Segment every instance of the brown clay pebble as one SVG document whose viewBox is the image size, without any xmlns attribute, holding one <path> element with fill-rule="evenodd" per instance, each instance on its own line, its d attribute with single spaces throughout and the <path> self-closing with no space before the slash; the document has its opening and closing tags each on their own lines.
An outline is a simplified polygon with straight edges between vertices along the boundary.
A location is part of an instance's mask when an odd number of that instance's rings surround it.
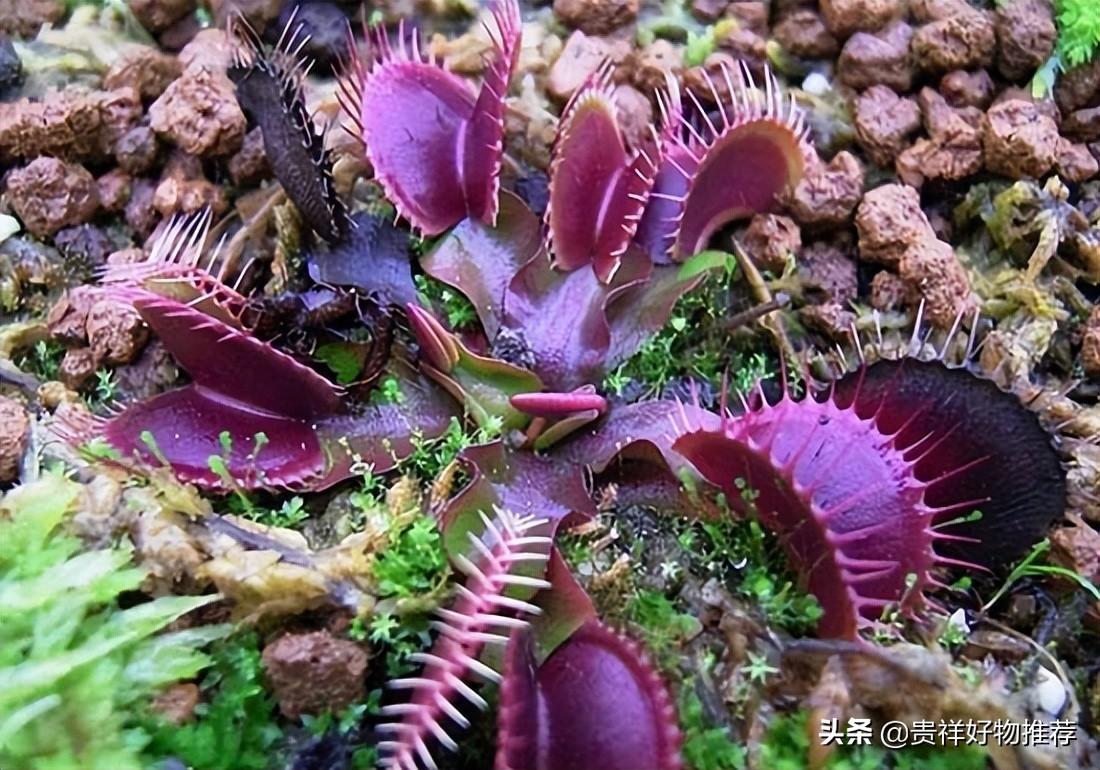
<svg viewBox="0 0 1100 770">
<path fill-rule="evenodd" d="M 848 248 L 842 246 L 842 242 L 818 241 L 801 250 L 797 259 L 799 276 L 809 297 L 823 303 L 834 303 L 845 306 L 857 297 L 858 287 L 856 260 Z M 851 240 L 846 235 L 844 241 Z"/>
<path fill-rule="evenodd" d="M 21 404 L 10 398 L 0 396 L 0 483 L 10 483 L 18 478 L 20 463 L 28 441 L 30 424 L 26 411 Z"/>
<path fill-rule="evenodd" d="M 107 234 L 103 228 L 89 224 L 82 224 L 63 228 L 53 235 L 53 242 L 68 264 L 74 267 L 96 268 L 104 264 L 108 255 L 116 248 L 116 244 Z"/>
<path fill-rule="evenodd" d="M 679 77 L 683 69 L 683 60 L 681 48 L 666 40 L 658 39 L 651 44 L 631 53 L 623 65 L 623 69 L 628 73 L 634 86 L 648 95 L 667 88 L 667 76 Z"/>
<path fill-rule="evenodd" d="M 729 4 L 729 0 L 692 0 L 691 5 L 691 11 L 693 15 L 701 20 L 710 22 L 717 21 L 722 15 L 726 8 Z"/>
<path fill-rule="evenodd" d="M 727 6 L 724 15 L 737 22 L 737 25 L 754 33 L 761 36 L 767 36 L 769 29 L 770 3 L 763 0 L 735 0 Z"/>
<path fill-rule="evenodd" d="M 897 275 L 886 270 L 883 270 L 875 274 L 871 282 L 871 294 L 870 301 L 873 308 L 883 312 L 899 310 L 908 302 L 912 291 L 908 284 Z"/>
<path fill-rule="evenodd" d="M 1062 125 L 1062 131 L 1068 136 L 1081 141 L 1088 142 L 1100 140 L 1100 106 L 1087 108 L 1075 111 L 1069 114 Z"/>
<path fill-rule="evenodd" d="M 909 137 L 921 126 L 921 111 L 911 98 L 903 98 L 886 86 L 876 85 L 863 92 L 855 101 L 854 122 L 858 141 L 870 158 L 878 165 L 884 167 L 892 166 L 897 156 L 906 147 Z"/>
<path fill-rule="evenodd" d="M 1071 142 L 1061 137 L 1058 144 L 1058 150 L 1055 163 L 1058 174 L 1066 181 L 1073 183 L 1082 183 L 1096 176 L 1100 168 L 1096 159 L 1085 144 Z"/>
<path fill-rule="evenodd" d="M 885 85 L 901 93 L 911 89 L 913 77 L 913 66 L 910 53 L 910 44 L 913 32 L 907 23 L 898 21 L 876 34 L 860 32 L 855 34 L 845 43 L 837 63 L 838 77 L 841 83 L 855 89 L 864 89 L 877 84 Z"/>
<path fill-rule="evenodd" d="M 742 246 L 749 257 L 760 269 L 772 271 L 777 274 L 782 273 L 790 256 L 796 254 L 801 247 L 801 233 L 797 224 L 789 217 L 772 214 L 759 214 L 753 217 L 742 239 Z"/>
<path fill-rule="evenodd" d="M 118 213 L 122 211 L 130 197 L 131 187 L 131 178 L 123 169 L 115 168 L 96 179 L 97 191 L 101 206 L 106 211 L 112 213 Z"/>
<path fill-rule="evenodd" d="M 1100 57 L 1096 57 L 1089 63 L 1069 70 L 1059 76 L 1054 91 L 1055 100 L 1063 113 L 1068 113 L 1087 106 L 1097 106 L 1096 100 L 1100 95 Z"/>
<path fill-rule="evenodd" d="M 842 150 L 827 165 L 819 164 L 809 168 L 789 196 L 788 207 L 795 220 L 803 225 L 818 226 L 839 226 L 848 222 L 862 195 L 864 179 L 863 171 L 857 159 L 850 153 Z"/>
<path fill-rule="evenodd" d="M 43 24 L 52 24 L 61 20 L 66 15 L 66 3 L 61 0 L 0 0 L 0 32 L 17 37 L 30 38 L 35 36 Z"/>
<path fill-rule="evenodd" d="M 703 103 L 714 104 L 715 92 L 722 103 L 728 103 L 731 97 L 728 80 L 723 73 L 736 72 L 740 64 L 735 58 L 725 51 L 717 51 L 707 56 L 702 65 L 689 68 L 683 74 L 683 86 Z M 747 62 L 751 68 L 752 64 Z"/>
<path fill-rule="evenodd" d="M 141 114 L 141 103 L 137 93 L 131 87 L 112 91 L 81 92 L 73 88 L 62 92 L 50 91 L 37 100 L 22 99 L 12 102 L 0 102 L 0 156 L 20 157 L 32 159 L 42 155 L 54 156 L 64 160 L 102 160 L 111 156 L 116 140 L 139 121 Z"/>
<path fill-rule="evenodd" d="M 236 11 L 241 13 L 255 29 L 262 33 L 270 23 L 278 19 L 280 11 L 285 4 L 282 0 L 211 0 L 209 6 L 218 24 L 223 27 L 231 12 Z"/>
<path fill-rule="evenodd" d="M 131 129 L 121 136 L 115 144 L 114 151 L 115 157 L 120 167 L 125 171 L 133 175 L 141 174 L 150 170 L 156 161 L 158 150 L 158 145 L 155 134 L 149 126 L 139 125 Z"/>
<path fill-rule="evenodd" d="M 956 107 L 974 107 L 984 110 L 990 105 L 995 93 L 995 85 L 989 73 L 984 68 L 971 72 L 960 70 L 947 73 L 941 80 L 939 91 L 950 105 Z"/>
<path fill-rule="evenodd" d="M 893 267 L 897 265 L 905 251 L 923 238 L 935 236 L 920 206 L 920 199 L 916 190 L 906 185 L 887 184 L 870 191 L 863 197 L 856 215 L 855 222 L 859 238 L 859 252 L 863 259 Z"/>
<path fill-rule="evenodd" d="M 39 237 L 51 235 L 64 227 L 85 222 L 93 216 L 99 206 L 98 193 L 95 180 L 83 166 L 67 163 L 51 157 L 41 157 L 22 168 L 13 170 L 7 177 L 7 193 L 10 205 L 30 233 Z"/>
<path fill-rule="evenodd" d="M 224 29 L 208 28 L 200 31 L 194 37 L 179 53 L 177 57 L 185 72 L 203 70 L 224 74 L 233 58 L 233 46 Z"/>
<path fill-rule="evenodd" d="M 904 6 L 901 0 L 821 0 L 820 5 L 825 22 L 830 32 L 843 40 L 855 32 L 879 30 L 902 15 Z"/>
<path fill-rule="evenodd" d="M 148 101 L 160 96 L 172 82 L 182 74 L 182 68 L 177 58 L 149 46 L 139 46 L 124 53 L 111 65 L 104 77 L 104 86 L 111 89 L 126 87 L 135 89 L 143 100 Z"/>
<path fill-rule="evenodd" d="M 270 175 L 271 171 L 263 142 L 262 130 L 258 127 L 247 133 L 238 152 L 231 157 L 227 165 L 233 183 L 239 186 L 254 184 Z"/>
<path fill-rule="evenodd" d="M 997 41 L 997 67 L 1005 78 L 1015 81 L 1031 77 L 1053 52 L 1057 35 L 1053 9 L 1050 0 L 1005 0 L 996 5 L 994 16 Z"/>
<path fill-rule="evenodd" d="M 828 29 L 821 15 L 812 9 L 800 9 L 784 16 L 774 29 L 774 36 L 784 50 L 796 56 L 814 59 L 822 59 L 834 57 L 839 49 L 838 39 Z"/>
<path fill-rule="evenodd" d="M 236 99 L 234 84 L 224 75 L 201 69 L 186 73 L 174 82 L 149 108 L 150 126 L 158 134 L 173 142 L 187 153 L 194 155 L 225 156 L 239 149 L 246 127 L 246 119 Z"/>
<path fill-rule="evenodd" d="M 303 714 L 315 714 L 338 711 L 360 700 L 365 692 L 364 677 L 368 662 L 368 654 L 362 647 L 350 641 L 339 639 L 326 631 L 310 633 L 287 633 L 263 648 L 262 658 L 267 678 L 278 702 L 281 713 L 289 719 L 296 719 Z"/>
<path fill-rule="evenodd" d="M 1030 89 L 1013 86 L 1002 87 L 995 97 L 991 106 L 1009 101 L 1022 100 L 1034 103 L 1039 113 L 1050 118 L 1056 125 L 1060 125 L 1062 118 L 1062 113 L 1054 99 L 1048 97 L 1039 99 L 1035 98 Z"/>
<path fill-rule="evenodd" d="M 566 25 L 592 35 L 601 35 L 609 33 L 634 21 L 637 17 L 641 0 L 554 0 L 553 9 L 556 16 Z"/>
<path fill-rule="evenodd" d="M 60 364 L 58 377 L 63 384 L 72 391 L 80 390 L 89 382 L 99 367 L 100 363 L 99 358 L 91 348 L 76 348 L 67 350 Z"/>
<path fill-rule="evenodd" d="M 66 291 L 51 307 L 46 320 L 51 336 L 55 339 L 67 345 L 83 345 L 87 342 L 86 321 L 91 307 L 102 298 L 102 289 L 92 285 L 80 285 Z"/>
<path fill-rule="evenodd" d="M 196 10 L 197 4 L 196 0 L 129 0 L 129 5 L 135 16 L 147 30 L 154 33 L 162 31 L 192 12 Z"/>
<path fill-rule="evenodd" d="M 982 120 L 983 155 L 986 167 L 991 171 L 1015 179 L 1043 176 L 1054 164 L 1059 136 L 1056 124 L 1050 117 L 1041 113 L 1039 107 L 1033 102 L 1025 100 L 1010 100 L 993 105 Z"/>
<path fill-rule="evenodd" d="M 141 351 L 149 337 L 149 331 L 136 310 L 130 305 L 117 300 L 105 297 L 94 304 L 89 311 L 86 323 L 86 332 L 91 348 L 103 362 L 112 365 L 126 364 L 132 361 Z"/>
<path fill-rule="evenodd" d="M 1077 515 L 1070 514 L 1067 518 L 1072 522 L 1072 526 L 1053 529 L 1049 536 L 1051 544 L 1051 558 L 1053 562 L 1075 573 L 1094 584 L 1100 582 L 1100 534 Z"/>
<path fill-rule="evenodd" d="M 891 184 L 877 188 L 865 195 L 855 218 L 859 239 L 859 249 L 862 259 L 883 264 L 896 270 L 899 277 L 923 299 L 925 317 L 933 324 L 942 328 L 950 326 L 960 314 L 970 308 L 972 302 L 969 281 L 950 244 L 938 239 L 931 225 L 921 209 L 918 193 L 909 186 Z"/>
<path fill-rule="evenodd" d="M 203 173 L 202 165 L 197 158 L 176 151 L 169 160 L 154 193 L 153 206 L 163 216 L 169 216 L 176 211 L 195 212 L 207 207 L 211 208 L 215 214 L 221 214 L 228 210 L 228 199 L 224 190 L 206 179 Z"/>
<path fill-rule="evenodd" d="M 147 179 L 135 179 L 132 186 L 131 197 L 124 210 L 124 216 L 127 223 L 139 238 L 145 238 L 151 234 L 158 220 L 158 214 L 153 204 L 156 188 L 155 182 Z"/>
<path fill-rule="evenodd" d="M 617 63 L 624 60 L 630 52 L 631 44 L 622 40 L 613 41 L 608 39 L 587 35 L 578 29 L 567 40 L 564 47 L 551 67 L 547 82 L 547 91 L 554 99 L 564 103 L 598 66 L 605 58 Z"/>
<path fill-rule="evenodd" d="M 967 0 L 910 0 L 909 8 L 912 16 L 916 22 L 923 24 L 948 18 L 972 10 Z"/>
<path fill-rule="evenodd" d="M 918 290 L 924 301 L 924 316 L 930 323 L 941 328 L 949 327 L 963 313 L 971 307 L 971 290 L 968 278 L 951 245 L 932 236 L 924 239 L 904 253 L 899 266 L 899 275 Z"/>
<path fill-rule="evenodd" d="M 920 139 L 897 158 L 896 169 L 899 177 L 909 185 L 920 188 L 925 179 L 959 180 L 981 171 L 983 158 L 980 128 L 981 111 L 973 107 L 954 108 L 934 89 L 924 88 L 918 98 L 925 128 L 929 135 L 929 139 Z"/>
<path fill-rule="evenodd" d="M 833 338 L 846 341 L 850 340 L 851 330 L 856 320 L 856 314 L 836 302 L 826 302 L 818 305 L 808 305 L 799 309 L 799 318 L 803 325 Z"/>
<path fill-rule="evenodd" d="M 988 66 L 992 63 L 996 40 L 993 21 L 989 14 L 968 7 L 953 15 L 921 26 L 915 31 L 912 41 L 912 52 L 914 59 L 923 71 L 939 74 L 954 70 Z"/>
<path fill-rule="evenodd" d="M 744 26 L 738 25 L 724 30 L 723 34 L 716 36 L 718 49 L 749 67 L 750 71 L 757 77 L 762 76 L 767 58 L 767 40 L 759 34 Z"/>
<path fill-rule="evenodd" d="M 117 367 L 114 371 L 117 397 L 128 401 L 134 401 L 152 397 L 170 387 L 178 380 L 179 373 L 175 361 L 162 342 L 153 338 L 134 363 Z"/>
<path fill-rule="evenodd" d="M 900 180 L 913 187 L 921 188 L 927 179 L 954 180 L 962 179 L 975 174 L 981 170 L 983 157 L 980 142 L 973 145 L 957 144 L 953 145 L 922 138 L 909 147 L 896 159 L 895 170 Z"/>
</svg>

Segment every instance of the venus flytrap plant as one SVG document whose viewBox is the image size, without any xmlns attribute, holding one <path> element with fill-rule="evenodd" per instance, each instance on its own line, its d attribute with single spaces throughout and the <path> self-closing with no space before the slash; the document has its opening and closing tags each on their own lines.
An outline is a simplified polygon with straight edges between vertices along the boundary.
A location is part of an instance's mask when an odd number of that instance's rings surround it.
<svg viewBox="0 0 1100 770">
<path fill-rule="evenodd" d="M 504 150 L 499 115 L 519 41 L 518 7 L 510 0 L 495 5 L 494 54 L 476 101 L 464 83 L 421 54 L 417 37 L 391 45 L 381 28 L 371 30 L 376 56 L 369 63 L 353 55 L 341 80 L 342 106 L 392 204 L 418 230 L 433 235 L 455 228 L 421 259 L 424 272 L 461 292 L 471 301 L 488 341 L 488 355 L 474 350 L 415 305 L 406 306 L 434 377 L 467 406 L 479 423 L 491 414 L 522 430 L 542 418 L 559 424 L 536 424 L 529 442 L 543 448 L 604 411 L 591 388 L 664 325 L 676 300 L 719 265 L 710 258 L 691 259 L 715 230 L 732 220 L 771 209 L 779 193 L 799 180 L 809 149 L 800 111 L 781 97 L 770 74 L 759 92 L 746 73 L 723 73 L 732 97 L 727 105 L 719 98 L 720 124 L 713 123 L 700 106 L 698 117 L 686 118 L 675 83 L 663 98 L 664 126 L 639 147 L 627 147 L 616 116 L 609 64 L 599 67 L 573 96 L 563 113 L 550 167 L 550 197 L 544 232 L 525 205 L 509 193 L 499 193 L 496 178 Z M 476 150 L 455 158 L 455 147 L 472 147 Z M 563 331 L 560 318 L 575 319 Z M 389 120 L 397 112 L 409 119 Z"/>
<path fill-rule="evenodd" d="M 530 632 L 514 632 L 508 647 L 499 716 L 495 770 L 568 770 L 579 766 L 623 770 L 680 770 L 683 765 L 680 753 L 681 736 L 674 706 L 666 688 L 640 647 L 634 642 L 614 632 L 594 620 L 589 620 L 540 663 Z"/>
<path fill-rule="evenodd" d="M 528 517 L 517 517 L 503 509 L 496 509 L 493 518 L 482 515 L 483 532 L 466 531 L 471 554 L 452 553 L 453 566 L 468 579 L 458 587 L 456 601 L 448 608 L 438 610 L 439 619 L 432 624 L 439 635 L 430 652 L 412 654 L 409 659 L 425 666 L 418 676 L 389 681 L 390 689 L 411 691 L 410 701 L 383 706 L 382 716 L 397 718 L 376 728 L 388 737 L 378 745 L 384 767 L 414 770 L 419 766 L 436 768 L 430 747 L 437 742 L 453 752 L 459 748 L 451 733 L 470 724 L 460 707 L 471 704 L 480 709 L 488 708 L 486 700 L 469 685 L 473 675 L 493 683 L 500 681 L 500 674 L 482 660 L 486 646 L 507 643 L 511 630 L 526 626 L 525 616 L 540 613 L 539 607 L 511 593 L 518 589 L 521 597 L 550 585 L 541 578 L 518 573 L 517 568 L 533 564 L 540 573 L 550 557 L 551 539 L 542 533 L 547 521 Z"/>
<path fill-rule="evenodd" d="M 940 608 L 926 595 L 931 588 L 949 588 L 938 575 L 944 565 L 978 570 L 1011 558 L 1039 538 L 1065 507 L 1065 476 L 1050 436 L 1019 398 L 965 369 L 946 365 L 941 356 L 931 361 L 908 358 L 865 364 L 799 400 L 792 398 L 786 379 L 778 400 L 771 404 L 760 389 L 743 402 L 744 412 L 736 416 L 725 408 L 718 427 L 694 427 L 690 418 L 679 421 L 671 448 L 723 491 L 736 511 L 751 511 L 779 535 L 791 561 L 824 610 L 817 632 L 824 636 L 856 638 L 859 629 L 895 606 L 911 617 L 926 607 Z M 979 519 L 964 515 L 978 506 L 985 514 Z M 750 501 L 739 493 L 749 486 L 757 493 Z"/>
<path fill-rule="evenodd" d="M 274 48 L 269 50 L 240 13 L 231 14 L 229 22 L 229 36 L 234 44 L 232 65 L 227 74 L 235 81 L 239 100 L 261 128 L 266 156 L 279 161 L 271 164 L 274 174 L 301 214 L 306 225 L 329 243 L 339 241 L 351 226 L 346 210 L 333 185 L 330 154 L 324 145 L 324 133 L 316 130 L 305 103 L 303 80 L 313 64 L 300 57 L 299 53 L 305 41 L 294 10 Z"/>
<path fill-rule="evenodd" d="M 505 95 L 519 52 L 520 26 L 519 7 L 515 0 L 501 0 L 493 5 L 494 28 L 486 26 L 494 47 L 481 88 L 475 95 L 465 81 L 442 68 L 431 56 L 421 50 L 419 38 L 414 35 L 411 44 L 406 42 L 403 22 L 393 45 L 380 24 L 367 30 L 374 47 L 370 60 L 358 56 L 353 40 L 349 48 L 353 53 L 342 74 L 338 95 L 351 128 L 362 140 L 365 152 L 388 199 L 417 230 L 428 236 L 443 232 L 468 216 L 492 225 L 497 215 L 500 168 L 503 150 Z"/>
<path fill-rule="evenodd" d="M 168 464 L 179 479 L 222 492 L 280 488 L 304 490 L 327 487 L 354 474 L 356 463 L 370 465 L 379 471 L 388 469 L 412 449 L 413 434 L 433 437 L 447 428 L 451 409 L 398 361 L 393 369 L 401 396 L 383 404 L 360 404 L 312 369 L 249 332 L 244 323 L 249 301 L 199 264 L 210 223 L 209 210 L 196 216 L 175 218 L 164 227 L 145 262 L 109 267 L 102 279 L 113 300 L 131 304 L 193 380 L 190 384 L 120 408 L 110 417 L 91 417 L 72 412 L 61 417 L 54 431 L 78 447 L 99 436 L 135 468 Z M 218 261 L 216 251 L 207 266 Z"/>
<path fill-rule="evenodd" d="M 553 265 L 564 273 L 590 265 L 601 283 L 610 284 L 620 267 L 649 199 L 660 158 L 656 142 L 632 150 L 627 148 L 617 121 L 612 80 L 612 66 L 609 61 L 600 66 L 575 93 L 563 111 L 550 168 L 550 196 L 545 218 L 548 236 L 547 249 L 553 256 Z"/>
</svg>

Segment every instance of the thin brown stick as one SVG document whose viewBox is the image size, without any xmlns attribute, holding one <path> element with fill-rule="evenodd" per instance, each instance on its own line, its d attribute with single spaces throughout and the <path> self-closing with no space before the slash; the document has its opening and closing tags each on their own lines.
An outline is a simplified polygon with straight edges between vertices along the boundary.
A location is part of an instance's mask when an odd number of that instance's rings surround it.
<svg viewBox="0 0 1100 770">
<path fill-rule="evenodd" d="M 772 306 L 758 316 L 761 322 L 773 335 L 785 361 L 798 370 L 798 356 L 786 330 L 782 317 L 773 313 L 782 306 L 772 294 L 759 270 L 739 245 L 734 243 L 734 254 L 756 300 L 762 306 Z"/>
</svg>

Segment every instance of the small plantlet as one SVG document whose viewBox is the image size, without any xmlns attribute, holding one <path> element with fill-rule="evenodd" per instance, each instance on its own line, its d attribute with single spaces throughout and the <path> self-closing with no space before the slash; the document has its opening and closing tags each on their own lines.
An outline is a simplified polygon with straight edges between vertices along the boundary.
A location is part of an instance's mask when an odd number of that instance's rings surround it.
<svg viewBox="0 0 1100 770">
<path fill-rule="evenodd" d="M 632 623 L 639 627 L 647 647 L 657 658 L 659 663 L 677 648 L 675 646 L 699 630 L 699 621 L 692 615 L 678 612 L 674 604 L 662 593 L 644 590 L 632 596 L 627 607 L 627 616 Z"/>
<path fill-rule="evenodd" d="M 432 518 L 420 516 L 409 522 L 395 520 L 396 527 L 389 534 L 389 545 L 375 560 L 372 567 L 372 573 L 378 584 L 378 592 L 381 597 L 408 597 L 429 592 L 437 588 L 446 575 L 446 557 L 439 532 Z"/>
<path fill-rule="evenodd" d="M 1074 570 L 1054 565 L 1037 563 L 1049 551 L 1051 544 L 1049 540 L 1045 539 L 1036 544 L 1022 561 L 1014 567 L 1002 585 L 982 608 L 985 613 L 996 604 L 1020 580 L 1026 577 L 1052 575 L 1068 579 L 1090 595 L 1096 601 L 1100 602 L 1100 588 Z"/>
<path fill-rule="evenodd" d="M 65 353 L 64 347 L 53 340 L 40 340 L 34 344 L 32 349 L 18 360 L 19 367 L 45 381 L 56 380 L 59 375 L 61 361 Z"/>
<path fill-rule="evenodd" d="M 404 403 L 405 397 L 401 389 L 400 383 L 396 378 L 391 376 L 381 380 L 378 386 L 375 397 L 383 403 L 396 404 Z"/>
<path fill-rule="evenodd" d="M 84 444 L 80 448 L 81 453 L 93 460 L 100 460 L 116 462 L 121 462 L 123 459 L 122 455 L 102 437 L 95 437 Z"/>
<path fill-rule="evenodd" d="M 686 765 L 694 770 L 742 770 L 746 765 L 746 752 L 744 747 L 730 738 L 729 729 L 709 724 L 706 719 L 702 702 L 692 689 L 693 682 L 689 681 L 684 683 L 680 690 L 679 719 L 684 736 L 682 750 Z"/>
</svg>

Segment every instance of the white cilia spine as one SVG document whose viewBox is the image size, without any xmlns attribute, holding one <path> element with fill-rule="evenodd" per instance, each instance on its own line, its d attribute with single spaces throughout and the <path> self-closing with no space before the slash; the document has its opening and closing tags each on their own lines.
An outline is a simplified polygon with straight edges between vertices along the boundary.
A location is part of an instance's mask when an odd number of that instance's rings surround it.
<svg viewBox="0 0 1100 770">
<path fill-rule="evenodd" d="M 519 573 L 523 564 L 535 564 L 542 573 L 549 558 L 552 539 L 546 535 L 548 521 L 531 516 L 520 517 L 496 507 L 492 520 L 482 512 L 484 531 L 479 535 L 467 533 L 472 547 L 468 556 L 458 555 L 453 560 L 455 568 L 466 576 L 466 584 L 460 585 L 452 608 L 437 610 L 438 618 L 431 626 L 440 633 L 430 652 L 413 654 L 410 659 L 424 666 L 418 676 L 392 680 L 388 688 L 413 691 L 409 701 L 384 707 L 381 714 L 394 719 L 376 728 L 387 737 L 378 744 L 380 767 L 396 770 L 437 769 L 430 747 L 436 742 L 453 751 L 459 748 L 451 733 L 470 725 L 459 706 L 464 700 L 483 710 L 489 705 L 467 682 L 473 673 L 490 682 L 499 682 L 500 674 L 479 659 L 486 644 L 505 644 L 513 629 L 527 625 L 522 616 L 538 614 L 538 606 L 505 594 L 512 588 L 543 589 L 550 585 L 543 579 Z"/>
</svg>

